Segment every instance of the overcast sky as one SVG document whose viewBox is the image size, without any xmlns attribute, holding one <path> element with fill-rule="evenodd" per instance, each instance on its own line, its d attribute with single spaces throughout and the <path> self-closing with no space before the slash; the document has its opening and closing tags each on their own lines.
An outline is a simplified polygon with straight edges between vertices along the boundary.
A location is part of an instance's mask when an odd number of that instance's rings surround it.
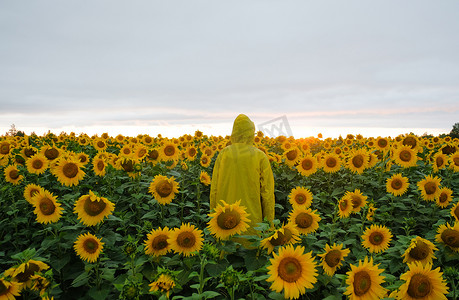
<svg viewBox="0 0 459 300">
<path fill-rule="evenodd" d="M 48 130 L 58 133 L 65 131 L 137 135 L 141 133 L 170 136 L 191 133 L 198 129 L 207 134 L 229 135 L 234 118 L 240 113 L 245 113 L 258 125 L 285 115 L 294 137 L 325 133 L 360 133 L 366 136 L 389 136 L 412 131 L 419 134 L 449 132 L 453 124 L 459 121 L 459 0 L 402 0 L 357 0 L 285 1 L 257 0 L 207 1 L 185 0 L 181 1 L 51 0 L 31 1 L 1 0 L 0 8 L 0 134 L 5 133 L 13 122 L 19 130 L 41 134 Z"/>
</svg>

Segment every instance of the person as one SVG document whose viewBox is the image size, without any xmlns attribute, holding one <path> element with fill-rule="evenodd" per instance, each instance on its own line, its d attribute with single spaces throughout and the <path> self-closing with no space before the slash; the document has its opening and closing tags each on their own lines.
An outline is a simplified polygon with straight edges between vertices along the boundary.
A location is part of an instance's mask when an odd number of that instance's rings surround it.
<svg viewBox="0 0 459 300">
<path fill-rule="evenodd" d="M 212 211 L 217 206 L 219 201 L 223 200 L 230 205 L 241 199 L 240 205 L 246 207 L 246 211 L 249 215 L 250 223 L 250 227 L 242 235 L 254 235 L 257 233 L 254 228 L 265 219 L 272 222 L 274 218 L 275 211 L 274 180 L 273 174 L 269 160 L 265 153 L 260 150 L 253 145 L 255 132 L 255 127 L 253 122 L 244 114 L 240 114 L 234 121 L 231 137 L 230 138 L 231 144 L 221 150 L 215 162 L 212 175 L 210 194 L 210 209 Z M 248 243 L 241 243 L 245 246 L 248 247 Z"/>
</svg>

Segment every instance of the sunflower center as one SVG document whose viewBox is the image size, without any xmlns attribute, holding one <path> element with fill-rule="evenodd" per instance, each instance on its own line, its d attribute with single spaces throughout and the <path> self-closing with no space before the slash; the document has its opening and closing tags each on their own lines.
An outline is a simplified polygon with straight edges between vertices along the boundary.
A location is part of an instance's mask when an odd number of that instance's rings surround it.
<svg viewBox="0 0 459 300">
<path fill-rule="evenodd" d="M 448 195 L 445 193 L 441 193 L 439 197 L 439 201 L 440 203 L 444 203 L 447 202 L 448 198 Z"/>
<path fill-rule="evenodd" d="M 388 143 L 387 140 L 383 139 L 379 139 L 377 143 L 379 147 L 384 148 L 386 147 Z"/>
<path fill-rule="evenodd" d="M 300 193 L 296 195 L 295 196 L 295 202 L 300 205 L 305 203 L 307 199 L 307 198 L 304 194 Z"/>
<path fill-rule="evenodd" d="M 295 219 L 295 222 L 298 227 L 303 228 L 303 229 L 308 228 L 312 225 L 313 221 L 313 219 L 311 215 L 303 212 L 298 214 Z"/>
<path fill-rule="evenodd" d="M 280 278 L 285 281 L 291 283 L 291 282 L 295 282 L 301 277 L 302 273 L 302 268 L 301 264 L 296 258 L 290 257 L 286 257 L 281 260 L 278 267 L 278 273 Z"/>
<path fill-rule="evenodd" d="M 147 150 L 143 148 L 141 149 L 140 149 L 137 155 L 140 157 L 142 157 L 146 154 Z"/>
<path fill-rule="evenodd" d="M 295 160 L 297 157 L 297 152 L 295 150 L 291 150 L 287 152 L 286 156 L 288 160 Z"/>
<path fill-rule="evenodd" d="M 32 197 L 36 194 L 39 193 L 39 190 L 35 188 L 31 188 L 33 189 L 30 189 L 29 193 L 30 197 Z"/>
<path fill-rule="evenodd" d="M 35 154 L 36 152 L 35 150 L 30 148 L 26 148 L 24 151 L 25 156 L 29 158 Z"/>
<path fill-rule="evenodd" d="M 333 268 L 339 264 L 341 260 L 341 252 L 338 250 L 332 250 L 328 252 L 325 257 L 325 261 L 329 267 Z"/>
<path fill-rule="evenodd" d="M 96 216 L 98 215 L 105 210 L 106 206 L 106 203 L 103 201 L 93 201 L 89 198 L 91 197 L 87 197 L 84 203 L 84 210 L 86 213 L 87 214 L 91 216 Z"/>
<path fill-rule="evenodd" d="M 98 141 L 97 143 L 97 147 L 100 148 L 104 148 L 105 147 L 105 143 L 102 141 Z"/>
<path fill-rule="evenodd" d="M 302 163 L 302 165 L 301 163 L 303 169 L 305 170 L 309 170 L 312 169 L 313 165 L 313 164 L 309 159 L 305 159 Z"/>
<path fill-rule="evenodd" d="M 372 232 L 369 237 L 369 240 L 372 245 L 379 245 L 384 241 L 384 237 L 382 233 L 378 232 Z"/>
<path fill-rule="evenodd" d="M 277 238 L 272 238 L 270 239 L 270 243 L 274 246 L 278 246 L 286 244 L 286 243 L 291 239 L 292 235 L 291 231 L 287 229 L 284 229 L 284 233 L 283 233 L 279 231 L 277 233 Z"/>
<path fill-rule="evenodd" d="M 348 202 L 345 198 L 343 201 L 340 201 L 339 206 L 340 206 L 340 210 L 343 211 L 348 207 Z"/>
<path fill-rule="evenodd" d="M 56 208 L 52 200 L 48 198 L 42 198 L 39 203 L 39 207 L 42 214 L 48 216 L 48 215 L 52 215 L 55 211 L 55 207 Z"/>
<path fill-rule="evenodd" d="M 121 165 L 124 170 L 124 171 L 128 172 L 132 172 L 134 170 L 133 163 L 131 160 L 128 160 L 123 162 L 122 161 Z"/>
<path fill-rule="evenodd" d="M 428 256 L 429 252 L 429 248 L 427 244 L 421 241 L 419 241 L 414 248 L 411 249 L 408 255 L 416 260 L 422 260 L 426 258 Z"/>
<path fill-rule="evenodd" d="M 217 218 L 217 222 L 218 226 L 222 229 L 229 230 L 234 228 L 239 224 L 241 219 L 240 214 L 235 211 L 231 210 L 219 214 Z"/>
<path fill-rule="evenodd" d="M 437 167 L 441 167 L 444 163 L 444 161 L 443 157 L 440 156 L 436 158 L 436 163 Z"/>
<path fill-rule="evenodd" d="M 454 211 L 454 214 L 458 220 L 459 218 L 459 205 L 457 206 L 456 207 Z"/>
<path fill-rule="evenodd" d="M 459 166 L 459 157 L 457 156 L 453 158 L 453 161 L 455 166 Z"/>
<path fill-rule="evenodd" d="M 445 229 L 441 235 L 441 239 L 442 239 L 444 243 L 451 247 L 455 248 L 459 247 L 459 231 L 457 231 L 453 229 Z"/>
<path fill-rule="evenodd" d="M 367 293 L 371 286 L 371 278 L 369 274 L 365 271 L 361 271 L 356 273 L 355 272 L 353 285 L 354 289 L 354 293 L 358 296 L 361 296 Z"/>
<path fill-rule="evenodd" d="M 352 204 L 353 208 L 357 208 L 361 206 L 362 202 L 362 198 L 357 195 L 353 195 L 351 199 Z"/>
<path fill-rule="evenodd" d="M 84 155 L 80 155 L 78 158 L 81 163 L 86 163 L 87 159 L 88 158 Z"/>
<path fill-rule="evenodd" d="M 34 263 L 30 262 L 25 266 L 24 271 L 16 275 L 16 279 L 20 282 L 25 282 L 29 280 L 32 275 L 36 272 L 40 271 L 40 269 L 38 265 Z"/>
<path fill-rule="evenodd" d="M 32 162 L 32 167 L 37 170 L 41 169 L 43 166 L 43 161 L 39 160 L 41 159 L 37 159 Z"/>
<path fill-rule="evenodd" d="M 431 195 L 435 193 L 437 189 L 437 185 L 433 182 L 427 182 L 424 187 L 425 191 L 427 195 Z"/>
<path fill-rule="evenodd" d="M 201 161 L 203 164 L 207 164 L 208 160 L 209 159 L 205 156 L 203 156 L 201 160 Z"/>
<path fill-rule="evenodd" d="M 4 155 L 9 153 L 10 147 L 8 146 L 11 146 L 7 143 L 2 143 L 0 149 L 0 154 L 4 154 Z"/>
<path fill-rule="evenodd" d="M 11 170 L 9 173 L 9 177 L 14 180 L 18 178 L 19 178 L 19 174 L 18 170 Z"/>
<path fill-rule="evenodd" d="M 156 186 L 156 191 L 159 196 L 164 198 L 168 196 L 172 193 L 173 187 L 173 186 L 170 182 L 166 180 L 161 180 Z"/>
<path fill-rule="evenodd" d="M 410 148 L 415 148 L 417 144 L 417 142 L 415 138 L 411 137 L 408 137 L 404 139 L 403 144 L 403 145 L 407 145 L 412 147 Z"/>
<path fill-rule="evenodd" d="M 85 252 L 89 253 L 91 254 L 96 252 L 99 247 L 99 246 L 98 242 L 94 239 L 93 238 L 89 238 L 84 241 L 83 245 Z"/>
<path fill-rule="evenodd" d="M 190 148 L 188 151 L 189 156 L 193 157 L 194 156 L 196 155 L 196 149 L 194 148 Z"/>
<path fill-rule="evenodd" d="M 58 157 L 59 153 L 57 149 L 53 148 L 51 148 L 46 150 L 45 150 L 44 154 L 46 158 L 49 158 L 47 159 L 52 160 Z"/>
<path fill-rule="evenodd" d="M 429 279 L 426 275 L 420 274 L 416 274 L 411 277 L 407 292 L 409 296 L 416 299 L 420 299 L 430 294 L 431 290 L 431 283 Z"/>
<path fill-rule="evenodd" d="M 191 232 L 181 232 L 177 237 L 177 243 L 180 247 L 185 248 L 191 248 L 195 245 L 196 241 L 195 235 Z"/>
<path fill-rule="evenodd" d="M 399 157 L 402 161 L 407 162 L 409 162 L 410 161 L 412 156 L 410 151 L 406 150 L 402 150 L 399 155 Z"/>
<path fill-rule="evenodd" d="M 169 145 L 165 147 L 164 152 L 166 156 L 172 156 L 174 155 L 176 151 L 174 146 L 170 145 Z"/>
<path fill-rule="evenodd" d="M 74 163 L 70 162 L 71 163 L 66 163 L 63 167 L 62 171 L 64 175 L 68 178 L 73 178 L 77 175 L 79 170 L 78 166 Z"/>
<path fill-rule="evenodd" d="M 97 169 L 100 171 L 104 170 L 105 166 L 104 162 L 101 160 L 99 160 L 96 165 Z"/>
<path fill-rule="evenodd" d="M 334 158 L 328 158 L 326 161 L 326 163 L 327 167 L 332 168 L 334 168 L 337 164 L 337 160 Z"/>
<path fill-rule="evenodd" d="M 150 150 L 148 154 L 150 159 L 156 160 L 159 156 L 159 152 L 156 150 Z"/>
<path fill-rule="evenodd" d="M 391 185 L 392 189 L 397 190 L 401 189 L 403 185 L 402 181 L 399 179 L 397 178 L 391 181 Z"/>
<path fill-rule="evenodd" d="M 358 168 L 362 167 L 364 163 L 364 159 L 362 155 L 357 155 L 352 158 L 352 164 L 357 168 Z"/>
<path fill-rule="evenodd" d="M 153 239 L 151 245 L 153 249 L 157 250 L 161 250 L 165 248 L 170 244 L 167 242 L 168 236 L 164 234 L 160 234 Z"/>
<path fill-rule="evenodd" d="M 131 153 L 131 149 L 129 148 L 123 148 L 122 152 L 124 153 L 122 154 L 129 155 Z"/>
</svg>

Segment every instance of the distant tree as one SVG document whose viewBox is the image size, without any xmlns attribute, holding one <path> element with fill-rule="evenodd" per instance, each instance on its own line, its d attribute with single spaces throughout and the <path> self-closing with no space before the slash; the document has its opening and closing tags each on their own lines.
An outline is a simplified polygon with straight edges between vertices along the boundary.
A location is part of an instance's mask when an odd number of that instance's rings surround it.
<svg viewBox="0 0 459 300">
<path fill-rule="evenodd" d="M 12 124 L 10 127 L 10 128 L 6 134 L 8 136 L 15 136 L 17 132 L 17 130 L 15 124 Z"/>
<path fill-rule="evenodd" d="M 449 135 L 450 135 L 451 138 L 459 138 L 459 122 L 454 124 L 452 129 Z"/>
</svg>

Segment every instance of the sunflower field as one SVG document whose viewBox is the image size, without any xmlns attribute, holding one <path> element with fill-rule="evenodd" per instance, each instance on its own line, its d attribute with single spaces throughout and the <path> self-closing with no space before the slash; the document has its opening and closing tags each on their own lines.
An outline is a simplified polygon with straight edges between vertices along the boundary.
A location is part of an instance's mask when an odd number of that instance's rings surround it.
<svg viewBox="0 0 459 300">
<path fill-rule="evenodd" d="M 419 136 L 408 134 L 393 137 L 366 137 L 350 135 L 336 139 L 268 137 L 257 131 L 253 144 L 269 157 L 275 180 L 275 220 L 257 224 L 258 235 L 244 235 L 248 220 L 243 205 L 223 202 L 214 210 L 209 211 L 209 196 L 213 166 L 220 151 L 230 143 L 230 137 L 208 136 L 197 130 L 194 135 L 184 135 L 176 138 L 142 135 L 136 137 L 63 133 L 59 134 L 0 136 L 0 299 L 347 299 L 459 299 L 459 141 L 448 136 Z"/>
</svg>

